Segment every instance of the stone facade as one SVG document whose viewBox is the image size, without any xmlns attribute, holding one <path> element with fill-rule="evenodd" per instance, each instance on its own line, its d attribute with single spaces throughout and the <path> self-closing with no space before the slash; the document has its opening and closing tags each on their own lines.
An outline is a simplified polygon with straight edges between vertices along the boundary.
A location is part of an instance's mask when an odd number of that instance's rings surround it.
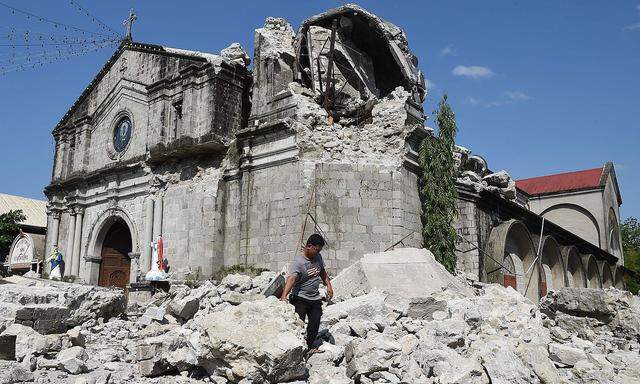
<svg viewBox="0 0 640 384">
<path fill-rule="evenodd" d="M 164 254 L 175 277 L 207 278 L 223 266 L 240 264 L 279 269 L 288 263 L 309 234 L 320 231 L 328 242 L 323 254 L 330 272 L 335 273 L 359 259 L 363 253 L 382 251 L 397 244 L 421 246 L 415 143 L 430 132 L 424 129 L 421 105 L 424 89 L 423 79 L 399 29 L 356 6 L 346 6 L 311 19 L 306 25 L 322 24 L 325 17 L 353 18 L 354 26 L 376 30 L 395 54 L 379 58 L 397 64 L 397 78 L 377 77 L 381 90 L 364 102 L 358 97 L 351 106 L 330 107 L 317 99 L 329 96 L 311 88 L 296 64 L 301 35 L 296 36 L 286 20 L 269 18 L 263 28 L 257 30 L 253 73 L 247 69 L 248 59 L 237 43 L 217 55 L 125 41 L 54 130 L 56 149 L 51 183 L 45 191 L 49 199 L 48 248 L 57 247 L 65 256 L 67 274 L 92 284 L 101 284 L 106 252 L 118 247 L 109 244 L 112 224 L 122 221 L 130 231 L 130 248 L 125 251 L 130 268 L 129 281 L 138 281 L 152 266 L 152 242 L 162 236 Z M 369 85 L 375 78 L 372 65 L 361 69 L 352 61 L 354 71 L 368 71 Z M 363 44 L 351 42 L 348 29 L 340 29 L 341 44 Z M 334 104 L 347 102 L 336 89 Z"/>
<path fill-rule="evenodd" d="M 57 145 L 51 184 L 44 190 L 49 198 L 49 227 L 48 248 L 55 246 L 65 255 L 66 273 L 94 284 L 98 282 L 103 241 L 114 220 L 123 220 L 130 230 L 132 246 L 128 255 L 132 262 L 131 281 L 147 270 L 151 262 L 150 242 L 161 234 L 165 239 L 167 257 L 175 266 L 190 265 L 204 273 L 212 273 L 213 259 L 220 256 L 210 244 L 215 244 L 218 222 L 215 213 L 217 183 L 221 176 L 220 164 L 234 135 L 246 122 L 248 72 L 244 66 L 226 60 L 219 56 L 126 42 L 118 50 L 53 132 Z M 115 151 L 113 142 L 115 125 L 125 116 L 131 123 L 131 138 L 122 152 Z"/>
</svg>

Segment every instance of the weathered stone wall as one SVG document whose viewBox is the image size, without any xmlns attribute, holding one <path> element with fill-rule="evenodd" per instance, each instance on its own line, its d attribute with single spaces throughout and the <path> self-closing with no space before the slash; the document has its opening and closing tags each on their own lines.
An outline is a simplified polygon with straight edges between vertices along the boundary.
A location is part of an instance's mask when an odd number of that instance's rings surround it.
<svg viewBox="0 0 640 384">
<path fill-rule="evenodd" d="M 308 199 L 308 192 L 302 177 L 302 163 L 296 162 L 243 173 L 241 178 L 227 182 L 228 195 L 225 199 L 226 205 L 225 250 L 224 265 L 243 264 L 255 265 L 275 270 L 279 269 L 293 258 L 295 246 L 298 242 Z"/>
<path fill-rule="evenodd" d="M 226 185 L 225 234 L 225 265 L 242 264 L 246 263 L 277 270 L 288 264 L 297 253 L 299 244 L 316 231 L 312 217 L 306 217 L 307 209 L 317 222 L 321 233 L 326 236 L 327 244 L 322 253 L 329 271 L 334 273 L 350 265 L 366 253 L 384 250 L 406 236 L 403 242 L 404 246 L 421 246 L 419 207 L 417 192 L 417 177 L 405 169 L 357 164 L 319 163 L 301 161 L 243 173 L 241 179 L 228 181 Z M 302 231 L 305 217 L 307 221 L 304 235 Z"/>
<path fill-rule="evenodd" d="M 342 270 L 361 258 L 366 253 L 383 251 L 404 238 L 402 246 L 409 247 L 417 247 L 421 245 L 420 205 L 417 193 L 417 179 L 415 175 L 402 168 L 357 164 L 318 164 L 316 168 L 316 180 L 322 180 L 318 193 L 318 198 L 314 208 L 316 219 L 328 237 L 329 245 L 323 254 L 330 269 L 335 272 Z"/>
<path fill-rule="evenodd" d="M 167 259 L 172 270 L 182 275 L 191 274 L 204 277 L 209 276 L 222 265 L 222 210 L 218 201 L 219 183 L 222 176 L 219 160 L 212 160 L 202 159 L 198 161 L 185 161 L 164 166 L 156 172 L 156 176 L 167 180 L 166 186 L 162 188 L 163 202 L 163 212 L 162 229 L 164 248 L 164 255 Z"/>
<path fill-rule="evenodd" d="M 460 239 L 456 245 L 457 269 L 461 270 L 477 279 L 481 279 L 482 263 L 483 257 L 482 253 L 485 249 L 489 235 L 493 226 L 490 212 L 479 206 L 476 201 L 461 197 L 456 202 L 456 209 L 458 213 L 453 225 Z"/>
</svg>

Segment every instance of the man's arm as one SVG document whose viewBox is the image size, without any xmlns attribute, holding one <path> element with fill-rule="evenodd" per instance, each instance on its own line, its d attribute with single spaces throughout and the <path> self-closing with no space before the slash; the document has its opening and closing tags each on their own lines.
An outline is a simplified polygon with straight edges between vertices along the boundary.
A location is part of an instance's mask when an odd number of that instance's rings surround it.
<svg viewBox="0 0 640 384">
<path fill-rule="evenodd" d="M 296 280 L 296 276 L 294 275 L 290 275 L 286 280 L 281 297 L 280 298 L 281 301 L 286 301 L 289 294 L 294 285 Z"/>
<path fill-rule="evenodd" d="M 327 300 L 328 300 L 332 299 L 333 295 L 333 288 L 330 280 L 328 275 L 324 269 L 323 269 L 321 273 L 321 278 L 327 288 Z"/>
</svg>

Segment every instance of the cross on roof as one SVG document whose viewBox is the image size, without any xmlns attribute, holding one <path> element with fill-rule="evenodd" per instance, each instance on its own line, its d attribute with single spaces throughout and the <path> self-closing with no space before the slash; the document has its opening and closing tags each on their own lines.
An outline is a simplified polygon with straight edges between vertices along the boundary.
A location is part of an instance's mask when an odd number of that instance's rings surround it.
<svg viewBox="0 0 640 384">
<path fill-rule="evenodd" d="M 131 41 L 132 39 L 132 26 L 134 21 L 137 20 L 137 16 L 132 8 L 130 10 L 128 18 L 122 23 L 127 27 L 127 32 L 125 38 L 127 40 Z"/>
</svg>

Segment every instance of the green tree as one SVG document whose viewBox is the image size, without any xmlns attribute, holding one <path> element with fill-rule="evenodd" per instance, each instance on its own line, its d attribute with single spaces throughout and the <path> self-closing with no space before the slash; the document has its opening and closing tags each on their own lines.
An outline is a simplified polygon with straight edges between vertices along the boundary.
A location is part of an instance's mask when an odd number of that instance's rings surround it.
<svg viewBox="0 0 640 384">
<path fill-rule="evenodd" d="M 8 254 L 12 243 L 14 239 L 18 234 L 20 230 L 19 223 L 27 219 L 22 210 L 12 210 L 2 214 L 0 214 L 0 255 Z"/>
<path fill-rule="evenodd" d="M 455 170 L 454 157 L 455 137 L 457 130 L 454 113 L 447 101 L 447 95 L 444 95 L 438 106 L 436 119 L 439 130 L 438 137 L 427 137 L 421 142 L 419 150 L 419 162 L 422 172 L 420 183 L 420 194 L 422 206 L 422 217 L 424 246 L 432 252 L 437 260 L 448 270 L 453 273 L 456 266 L 455 246 L 457 239 L 457 234 L 452 224 L 457 214 L 455 205 L 457 198 L 457 191 L 455 187 Z"/>
<path fill-rule="evenodd" d="M 637 219 L 633 217 L 628 217 L 622 224 L 620 228 L 625 264 L 626 267 L 639 273 L 640 273 L 640 224 Z M 640 289 L 640 280 L 631 276 L 626 276 L 626 283 L 629 290 L 635 294 L 637 294 Z"/>
</svg>

